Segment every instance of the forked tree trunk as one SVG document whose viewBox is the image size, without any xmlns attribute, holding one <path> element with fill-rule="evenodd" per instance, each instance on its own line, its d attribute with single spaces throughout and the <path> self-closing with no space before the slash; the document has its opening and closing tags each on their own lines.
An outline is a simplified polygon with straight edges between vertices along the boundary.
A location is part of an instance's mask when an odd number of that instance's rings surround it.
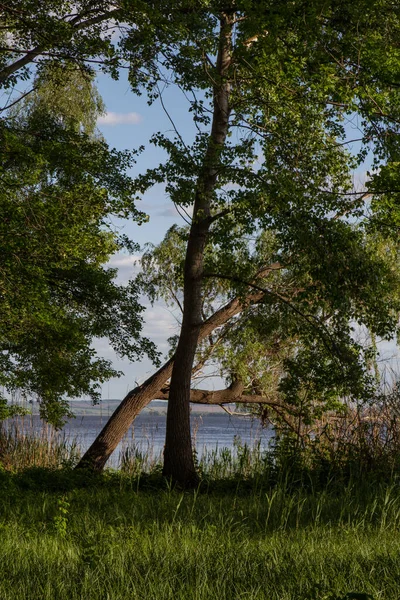
<svg viewBox="0 0 400 600">
<path fill-rule="evenodd" d="M 160 397 L 161 390 L 171 376 L 173 363 L 175 356 L 168 360 L 159 370 L 141 385 L 130 391 L 109 419 L 97 437 L 78 463 L 77 468 L 86 468 L 97 471 L 101 471 L 138 414 L 152 400 Z M 201 327 L 199 337 L 199 341 L 203 340 L 218 327 L 223 325 L 248 306 L 260 302 L 264 295 L 262 291 L 250 292 L 245 299 L 234 298 L 205 321 Z M 260 278 L 274 269 L 274 265 L 259 274 Z"/>
<path fill-rule="evenodd" d="M 203 275 L 204 255 L 211 223 L 211 209 L 213 195 L 217 182 L 220 157 L 228 131 L 230 108 L 229 104 L 230 88 L 228 74 L 231 63 L 233 16 L 223 14 L 220 19 L 219 47 L 216 64 L 215 82 L 213 92 L 213 119 L 210 137 L 201 172 L 197 181 L 192 221 L 186 253 L 184 271 L 184 299 L 182 324 L 171 378 L 167 416 L 166 436 L 163 475 L 186 487 L 196 485 L 197 477 L 193 457 L 190 422 L 190 395 L 192 372 L 202 321 L 203 291 Z"/>
</svg>

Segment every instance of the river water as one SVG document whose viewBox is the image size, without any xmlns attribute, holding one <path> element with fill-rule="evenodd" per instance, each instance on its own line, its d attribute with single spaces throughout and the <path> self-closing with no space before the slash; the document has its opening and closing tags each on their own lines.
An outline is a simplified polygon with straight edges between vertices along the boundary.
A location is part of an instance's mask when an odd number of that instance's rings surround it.
<svg viewBox="0 0 400 600">
<path fill-rule="evenodd" d="M 262 428 L 259 419 L 241 416 L 232 416 L 219 409 L 210 412 L 192 412 L 191 417 L 192 438 L 199 458 L 206 452 L 215 450 L 219 452 L 225 448 L 232 450 L 236 444 L 246 444 L 252 447 L 259 443 L 262 449 L 267 449 L 273 434 L 270 428 Z M 166 423 L 166 408 L 159 410 L 145 410 L 135 420 L 128 433 L 120 444 L 110 461 L 110 466 L 117 466 L 122 452 L 128 448 L 147 455 L 154 460 L 162 454 L 165 441 Z M 77 444 L 81 452 L 85 451 L 94 440 L 108 419 L 108 415 L 92 414 L 88 413 L 68 420 L 66 424 L 59 434 L 70 444 Z M 31 415 L 13 420 L 15 425 L 27 432 L 41 433 L 43 435 L 52 435 L 51 428 L 42 422 L 37 415 Z"/>
</svg>

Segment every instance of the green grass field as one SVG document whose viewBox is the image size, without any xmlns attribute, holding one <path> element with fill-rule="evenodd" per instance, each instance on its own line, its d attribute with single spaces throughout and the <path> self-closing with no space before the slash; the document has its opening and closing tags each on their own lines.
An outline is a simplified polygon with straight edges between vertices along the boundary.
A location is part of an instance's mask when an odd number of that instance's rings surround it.
<svg viewBox="0 0 400 600">
<path fill-rule="evenodd" d="M 202 484 L 192 492 L 173 489 L 161 476 L 161 466 L 133 448 L 124 450 L 119 471 L 106 471 L 102 476 L 72 469 L 80 454 L 79 448 L 62 438 L 33 437 L 14 430 L 0 431 L 0 600 L 251 600 L 400 600 L 400 461 L 396 450 L 388 454 L 360 452 L 333 453 L 330 459 L 318 450 L 299 452 L 298 447 L 284 442 L 267 454 L 256 446 L 251 449 L 237 441 L 233 451 L 210 452 L 197 462 Z"/>
<path fill-rule="evenodd" d="M 87 478 L 86 474 L 36 469 L 12 475 L 3 472 L 1 479 L 0 504 L 0 599 L 5 600 L 37 600 L 208 599 L 322 600 L 368 596 L 345 596 L 350 592 L 370 595 L 377 600 L 397 600 L 400 596 L 400 494 L 397 484 L 366 485 L 357 489 L 349 485 L 340 491 L 336 489 L 287 488 L 282 482 L 268 489 L 256 481 L 210 481 L 198 490 L 189 492 L 172 490 L 156 475 L 133 480 L 116 473 L 97 478 Z"/>
</svg>

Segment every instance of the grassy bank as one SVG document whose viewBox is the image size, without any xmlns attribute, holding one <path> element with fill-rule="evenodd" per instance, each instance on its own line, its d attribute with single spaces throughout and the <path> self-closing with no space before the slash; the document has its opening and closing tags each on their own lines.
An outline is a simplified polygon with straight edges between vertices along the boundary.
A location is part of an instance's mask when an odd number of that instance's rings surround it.
<svg viewBox="0 0 400 600">
<path fill-rule="evenodd" d="M 0 477 L 0 599 L 5 600 L 52 600 L 193 599 L 338 600 L 350 592 L 369 594 L 377 600 L 397 600 L 400 596 L 400 496 L 397 483 L 366 482 L 362 485 L 316 489 L 279 482 L 270 487 L 260 480 L 244 479 L 207 480 L 198 490 L 187 492 L 170 489 L 158 474 L 133 478 L 114 471 L 98 477 L 63 469 L 53 470 L 38 468 L 12 474 L 3 472 Z"/>
<path fill-rule="evenodd" d="M 301 487 L 289 488 L 282 482 L 268 488 L 255 481 L 226 480 L 209 481 L 196 491 L 184 492 L 170 489 L 157 474 L 135 479 L 111 472 L 101 477 L 61 470 L 33 469 L 16 474 L 2 473 L 0 481 L 0 560 L 2 575 L 0 579 L 0 599 L 5 600 L 45 600 L 199 599 L 334 600 L 345 597 L 348 592 L 368 593 L 377 600 L 397 600 L 400 596 L 400 496 L 397 483 L 380 484 L 316 490 Z"/>
<path fill-rule="evenodd" d="M 237 443 L 233 451 L 205 454 L 198 466 L 203 480 L 198 489 L 190 492 L 172 489 L 160 476 L 160 464 L 146 463 L 146 458 L 131 448 L 122 458 L 122 469 L 97 476 L 71 470 L 80 450 L 74 446 L 70 455 L 65 440 L 36 440 L 8 437 L 2 439 L 2 466 L 0 470 L 0 600 L 125 600 L 204 599 L 327 600 L 352 599 L 398 600 L 400 596 L 400 496 L 395 454 L 389 469 L 387 457 L 377 456 L 375 464 L 354 452 L 345 456 L 337 452 L 335 461 L 316 451 L 303 453 L 290 444 L 282 444 L 270 455 Z"/>
</svg>

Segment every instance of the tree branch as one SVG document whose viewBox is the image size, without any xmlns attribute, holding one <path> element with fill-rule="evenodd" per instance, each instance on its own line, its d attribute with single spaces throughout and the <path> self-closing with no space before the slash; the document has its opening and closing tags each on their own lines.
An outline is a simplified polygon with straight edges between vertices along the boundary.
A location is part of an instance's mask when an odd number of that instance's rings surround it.
<svg viewBox="0 0 400 600">
<path fill-rule="evenodd" d="M 263 404 L 279 411 L 280 409 L 289 412 L 293 412 L 293 407 L 283 402 L 280 402 L 265 395 L 255 394 L 244 394 L 244 385 L 237 381 L 230 386 L 224 389 L 214 390 L 196 389 L 192 388 L 190 391 L 190 402 L 196 404 L 215 405 L 220 406 L 224 404 Z M 169 400 L 169 386 L 165 384 L 157 395 L 157 399 L 162 400 Z"/>
<path fill-rule="evenodd" d="M 45 52 L 48 47 L 46 44 L 41 44 L 26 52 L 25 56 L 22 57 L 13 63 L 9 65 L 0 71 L 0 84 L 4 83 L 11 75 L 31 62 L 33 62 L 35 58 Z M 71 39 L 75 32 L 92 26 L 113 17 L 121 11 L 118 7 L 105 13 L 92 17 L 73 25 L 73 30 L 71 34 Z"/>
<path fill-rule="evenodd" d="M 324 324 L 316 316 L 305 313 L 298 308 L 287 298 L 276 292 L 261 287 L 252 281 L 248 282 L 238 277 L 220 274 L 205 274 L 204 277 L 211 278 L 218 278 L 232 281 L 240 284 L 244 284 L 267 295 L 271 296 L 289 307 L 294 312 L 304 319 L 310 326 L 320 334 L 324 331 L 324 336 L 321 336 L 322 342 L 334 359 L 339 361 L 341 365 L 339 348 Z M 327 343 L 326 339 L 329 339 L 330 344 Z M 297 292 L 301 290 L 296 290 Z"/>
<path fill-rule="evenodd" d="M 20 102 L 26 97 L 33 92 L 37 90 L 37 86 L 34 86 L 29 90 L 21 95 L 15 100 L 9 104 L 5 106 L 0 108 L 0 112 L 5 112 L 3 111 L 8 110 L 18 103 Z"/>
</svg>

